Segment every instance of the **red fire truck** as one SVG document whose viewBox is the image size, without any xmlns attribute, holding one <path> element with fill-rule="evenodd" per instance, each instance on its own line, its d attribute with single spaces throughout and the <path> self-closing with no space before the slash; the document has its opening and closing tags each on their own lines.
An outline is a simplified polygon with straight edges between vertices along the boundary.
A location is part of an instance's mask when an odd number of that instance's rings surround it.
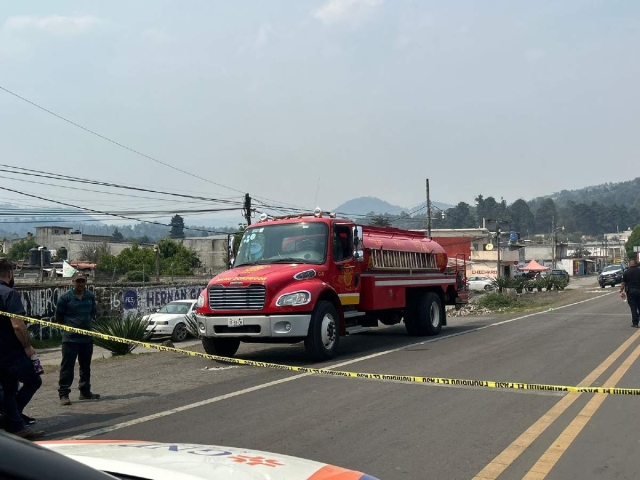
<svg viewBox="0 0 640 480">
<path fill-rule="evenodd" d="M 317 361 L 335 357 L 341 336 L 362 332 L 381 324 L 392 325 L 404 321 L 407 332 L 415 336 L 437 335 L 446 323 L 445 305 L 460 305 L 468 302 L 468 294 L 463 277 L 465 269 L 464 259 L 449 259 L 443 248 L 422 233 L 382 227 L 362 226 L 316 209 L 313 213 L 273 218 L 262 215 L 259 222 L 247 228 L 242 237 L 232 268 L 214 277 L 198 298 L 196 319 L 206 353 L 233 357 L 241 342 L 288 343 L 304 342 L 305 350 Z"/>
</svg>

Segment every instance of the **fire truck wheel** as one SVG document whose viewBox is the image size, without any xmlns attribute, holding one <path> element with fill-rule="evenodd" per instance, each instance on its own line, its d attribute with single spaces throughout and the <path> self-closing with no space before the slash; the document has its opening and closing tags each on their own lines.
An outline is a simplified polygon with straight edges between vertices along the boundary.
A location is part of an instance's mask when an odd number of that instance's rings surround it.
<svg viewBox="0 0 640 480">
<path fill-rule="evenodd" d="M 444 311 L 440 297 L 436 294 L 432 292 L 425 292 L 416 299 L 407 315 L 405 319 L 405 326 L 409 335 L 416 336 L 428 336 L 437 335 L 441 330 L 444 318 Z"/>
<path fill-rule="evenodd" d="M 319 301 L 315 308 L 310 322 L 308 334 L 304 341 L 304 345 L 307 353 L 312 359 L 319 361 L 325 360 L 334 357 L 337 352 L 339 343 L 339 318 L 336 310 L 332 303 L 327 301 Z"/>
<path fill-rule="evenodd" d="M 226 357 L 233 357 L 239 348 L 240 340 L 236 338 L 217 338 L 203 337 L 202 341 L 205 352 L 210 355 L 214 355 Z"/>
</svg>

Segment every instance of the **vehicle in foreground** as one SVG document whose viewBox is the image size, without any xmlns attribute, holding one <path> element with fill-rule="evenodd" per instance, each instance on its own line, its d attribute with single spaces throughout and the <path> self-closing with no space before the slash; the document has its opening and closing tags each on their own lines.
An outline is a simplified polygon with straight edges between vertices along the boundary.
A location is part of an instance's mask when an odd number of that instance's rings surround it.
<svg viewBox="0 0 640 480">
<path fill-rule="evenodd" d="M 624 268 L 621 264 L 617 264 L 615 265 L 610 265 L 605 267 L 598 277 L 598 282 L 601 288 L 603 288 L 607 285 L 615 286 L 616 285 L 622 283 Z"/>
<path fill-rule="evenodd" d="M 196 319 L 205 350 L 210 354 L 229 357 L 235 354 L 241 342 L 290 343 L 304 342 L 305 350 L 314 360 L 327 360 L 337 354 L 340 337 L 369 330 L 379 324 L 392 325 L 404 322 L 407 332 L 413 336 L 437 335 L 446 323 L 445 305 L 460 306 L 468 301 L 468 291 L 463 279 L 466 266 L 464 259 L 449 259 L 443 247 L 420 232 L 381 227 L 361 226 L 316 209 L 314 213 L 272 218 L 263 215 L 260 221 L 245 230 L 232 268 L 214 277 L 198 298 Z"/>
<path fill-rule="evenodd" d="M 165 336 L 171 336 L 172 342 L 177 342 L 185 340 L 188 336 L 188 330 L 186 324 L 185 317 L 195 312 L 196 300 L 176 300 L 165 305 L 154 313 L 143 316 L 143 321 L 147 322 L 146 332 L 152 332 L 152 337 Z"/>
<path fill-rule="evenodd" d="M 39 441 L 27 463 L 48 463 L 53 457 L 41 454 L 36 448 L 54 452 L 94 470 L 120 480 L 197 480 L 202 479 L 219 480 L 377 480 L 376 478 L 360 472 L 301 458 L 261 451 L 222 446 L 178 443 L 157 443 L 137 441 L 100 440 L 70 441 Z M 67 474 L 64 480 L 90 479 L 102 477 L 75 477 Z M 51 478 L 44 476 L 29 476 L 25 474 L 22 478 L 35 480 Z M 11 450 L 3 450 L 3 458 L 11 458 Z"/>
</svg>

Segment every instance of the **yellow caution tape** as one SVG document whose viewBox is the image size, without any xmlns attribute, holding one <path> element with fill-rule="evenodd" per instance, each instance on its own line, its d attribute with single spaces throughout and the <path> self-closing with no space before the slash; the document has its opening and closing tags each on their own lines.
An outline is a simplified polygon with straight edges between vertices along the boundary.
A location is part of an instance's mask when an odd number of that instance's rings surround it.
<svg viewBox="0 0 640 480">
<path fill-rule="evenodd" d="M 378 374 L 342 371 L 293 366 L 219 356 L 144 342 L 117 337 L 97 332 L 80 329 L 51 322 L 14 314 L 2 312 L 2 315 L 18 319 L 23 321 L 47 326 L 65 331 L 94 337 L 121 343 L 131 344 L 157 350 L 241 365 L 303 373 L 384 381 L 390 381 L 412 383 L 421 383 L 454 386 L 478 387 L 500 389 L 531 390 L 555 392 L 564 392 L 587 393 L 618 395 L 640 395 L 640 388 L 619 388 L 567 386 L 540 384 L 475 380 L 448 378 L 385 374 Z"/>
</svg>

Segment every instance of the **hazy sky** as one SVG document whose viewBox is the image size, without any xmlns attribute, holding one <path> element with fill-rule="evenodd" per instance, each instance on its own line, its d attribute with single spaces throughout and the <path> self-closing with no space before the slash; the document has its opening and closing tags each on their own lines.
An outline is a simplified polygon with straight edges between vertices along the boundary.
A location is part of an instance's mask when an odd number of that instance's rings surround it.
<svg viewBox="0 0 640 480">
<path fill-rule="evenodd" d="M 637 125 L 640 112 L 640 2 L 607 0 L 518 1 L 336 0 L 183 1 L 30 1 L 3 1 L 0 7 L 0 85 L 102 134 L 159 159 L 244 192 L 300 206 L 313 207 L 320 176 L 319 204 L 328 209 L 356 196 L 377 196 L 395 204 L 413 206 L 424 199 L 424 178 L 431 178 L 432 199 L 444 202 L 472 201 L 478 193 L 514 200 L 610 181 L 620 181 L 639 176 Z M 0 162 L 104 180 L 229 197 L 240 193 L 207 184 L 106 143 L 0 91 Z M 137 206 L 129 200 L 17 183 L 2 179 L 0 184 L 104 208 Z M 0 191 L 0 200 L 17 196 Z"/>
</svg>

